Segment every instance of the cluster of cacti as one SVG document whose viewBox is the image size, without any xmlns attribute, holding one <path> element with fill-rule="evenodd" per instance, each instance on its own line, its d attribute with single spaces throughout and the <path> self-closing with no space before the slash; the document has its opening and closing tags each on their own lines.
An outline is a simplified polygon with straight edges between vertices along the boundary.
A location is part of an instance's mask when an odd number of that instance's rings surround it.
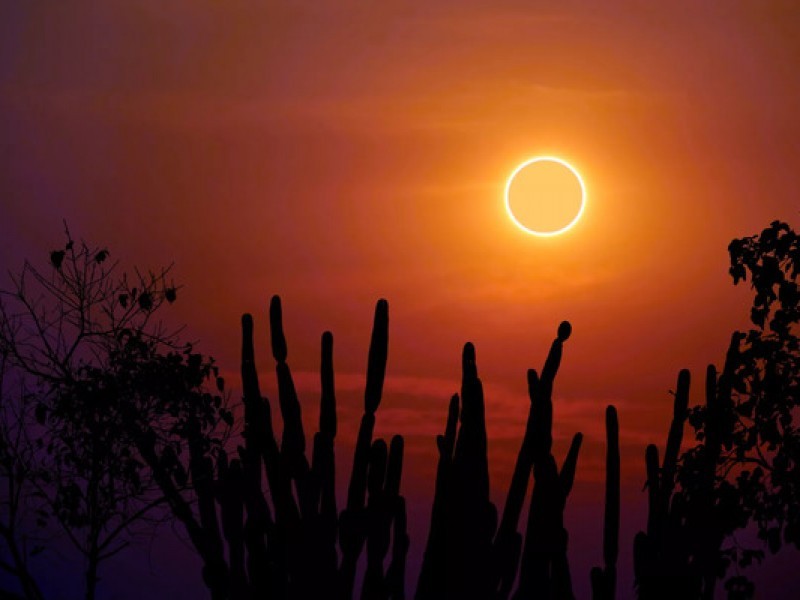
<svg viewBox="0 0 800 600">
<path fill-rule="evenodd" d="M 233 461 L 220 454 L 215 478 L 210 459 L 199 451 L 192 461 L 192 477 L 198 498 L 201 534 L 195 543 L 204 561 L 204 578 L 214 598 L 352 598 L 356 591 L 358 563 L 365 549 L 366 563 L 360 597 L 366 599 L 403 598 L 408 539 L 404 498 L 399 493 L 403 456 L 403 438 L 396 435 L 388 446 L 382 439 L 374 440 L 375 414 L 381 400 L 388 345 L 388 306 L 384 300 L 377 304 L 368 362 L 364 411 L 357 439 L 345 508 L 337 515 L 334 469 L 334 442 L 337 428 L 331 333 L 322 336 L 320 420 L 309 465 L 299 403 L 288 364 L 279 298 L 273 297 L 270 309 L 271 344 L 276 367 L 283 430 L 279 444 L 273 431 L 270 402 L 261 395 L 254 361 L 253 322 L 249 314 L 243 317 L 242 377 L 244 394 L 244 442 Z M 553 455 L 553 384 L 571 328 L 566 321 L 560 325 L 540 375 L 532 368 L 527 375 L 530 405 L 527 423 L 501 519 L 490 499 L 488 453 L 483 388 L 477 372 L 475 348 L 468 342 L 463 349 L 461 394 L 452 396 L 444 434 L 437 437 L 439 456 L 429 535 L 416 592 L 417 599 L 462 598 L 490 599 L 573 598 L 563 512 L 573 484 L 582 435 L 576 432 L 560 471 Z M 606 565 L 591 572 L 594 597 L 603 600 L 615 597 L 619 518 L 619 454 L 617 417 L 614 407 L 607 407 L 607 486 L 603 557 Z M 518 530 L 531 475 L 534 480 L 525 535 Z M 262 473 L 266 474 L 270 501 L 265 497 Z"/>
<path fill-rule="evenodd" d="M 729 522 L 727 511 L 737 511 L 730 502 L 719 501 L 716 472 L 725 424 L 723 405 L 731 402 L 731 375 L 739 340 L 735 333 L 731 342 L 723 371 L 718 381 L 716 368 L 711 364 L 707 369 L 705 386 L 706 414 L 703 443 L 695 449 L 691 463 L 685 461 L 679 478 L 678 467 L 684 426 L 688 415 L 690 372 L 684 369 L 679 374 L 675 394 L 673 415 L 663 461 L 659 464 L 658 448 L 652 444 L 647 447 L 645 457 L 647 474 L 648 504 L 647 530 L 636 535 L 634 542 L 634 565 L 638 597 L 646 600 L 656 598 L 713 598 L 717 579 L 724 573 L 720 549 L 727 531 L 724 523 Z"/>
<path fill-rule="evenodd" d="M 254 360 L 253 321 L 249 314 L 242 317 L 243 344 L 241 369 L 244 397 L 244 446 L 238 447 L 238 458 L 218 457 L 216 478 L 211 460 L 200 452 L 192 458 L 192 478 L 199 505 L 200 533 L 193 541 L 204 561 L 204 579 L 214 598 L 353 598 L 357 560 L 366 546 L 367 566 L 361 597 L 373 599 L 403 598 L 405 563 L 408 546 L 404 498 L 399 493 L 403 454 L 403 437 L 395 436 L 388 447 L 383 439 L 372 440 L 376 412 L 381 400 L 388 347 L 388 304 L 382 300 L 377 304 L 368 361 L 364 411 L 355 452 L 346 508 L 338 516 L 335 492 L 334 442 L 337 427 L 332 352 L 334 339 L 328 331 L 322 337 L 320 418 L 309 465 L 299 402 L 287 360 L 287 346 L 283 331 L 280 299 L 275 296 L 270 305 L 271 346 L 276 365 L 279 400 L 283 429 L 279 444 L 273 430 L 270 402 L 261 393 Z M 391 564 L 384 573 L 384 561 L 388 553 L 392 539 Z M 266 474 L 269 503 L 261 474 Z"/>
<path fill-rule="evenodd" d="M 646 532 L 639 532 L 634 541 L 634 563 L 636 582 L 639 597 L 644 599 L 673 597 L 690 598 L 699 598 L 699 581 L 690 564 L 689 530 L 686 525 L 686 512 L 685 497 L 679 492 L 675 494 L 675 478 L 684 424 L 687 418 L 690 377 L 688 370 L 682 370 L 679 374 L 675 394 L 673 416 L 668 435 L 663 463 L 659 464 L 658 448 L 653 444 L 648 445 L 645 455 L 648 496 L 648 515 Z"/>
<path fill-rule="evenodd" d="M 408 540 L 404 499 L 399 493 L 404 440 L 396 435 L 388 446 L 382 439 L 373 441 L 375 414 L 381 400 L 388 346 L 388 306 L 384 300 L 377 304 L 368 362 L 364 412 L 359 429 L 345 509 L 337 515 L 334 458 L 336 420 L 331 333 L 322 337 L 320 421 L 309 463 L 299 403 L 288 364 L 279 298 L 274 297 L 270 307 L 271 344 L 275 359 L 283 430 L 279 444 L 273 431 L 270 404 L 260 391 L 254 361 L 252 317 L 243 317 L 242 377 L 244 392 L 244 444 L 235 460 L 220 455 L 215 478 L 211 461 L 200 448 L 192 449 L 191 473 L 198 499 L 200 526 L 196 542 L 204 560 L 204 576 L 214 598 L 353 598 L 360 556 L 367 554 L 360 597 L 367 599 L 403 598 Z M 477 370 L 474 346 L 468 342 L 463 349 L 461 394 L 452 396 L 444 434 L 436 437 L 439 455 L 429 534 L 415 598 L 573 598 L 563 513 L 572 486 L 582 435 L 576 433 L 560 471 L 552 454 L 553 384 L 571 328 L 566 322 L 560 326 L 540 375 L 528 370 L 529 415 L 501 519 L 490 499 L 488 453 L 483 389 Z M 721 402 L 730 401 L 729 358 L 719 383 L 713 366 L 708 368 L 706 386 L 707 413 L 706 438 L 693 472 L 678 482 L 678 465 L 684 424 L 688 415 L 689 372 L 680 372 L 664 460 L 660 465 L 656 446 L 647 446 L 646 457 L 649 506 L 647 531 L 637 534 L 634 545 L 636 584 L 640 598 L 711 598 L 719 571 L 723 532 L 713 493 L 722 432 Z M 612 600 L 616 594 L 620 507 L 620 462 L 617 412 L 611 405 L 606 410 L 607 444 L 603 566 L 591 569 L 592 596 L 597 600 Z M 525 535 L 520 532 L 519 523 L 531 475 L 534 480 Z M 271 501 L 267 502 L 262 484 L 262 466 Z"/>
<path fill-rule="evenodd" d="M 552 452 L 552 387 L 561 359 L 563 342 L 570 336 L 571 326 L 564 321 L 559 328 L 540 378 L 534 369 L 528 372 L 530 407 L 526 429 L 515 467 L 502 517 L 498 527 L 496 507 L 490 502 L 483 390 L 477 372 L 474 347 L 469 343 L 464 346 L 462 365 L 463 372 L 461 397 L 455 395 L 451 400 L 445 433 L 437 438 L 439 458 L 430 530 L 416 595 L 417 599 L 440 598 L 509 598 L 519 573 L 519 584 L 512 597 L 522 599 L 536 596 L 562 598 L 572 598 L 572 587 L 567 555 L 567 533 L 563 523 L 565 501 L 572 487 L 582 435 L 577 433 L 559 473 Z M 525 539 L 518 530 L 519 520 L 532 472 L 534 482 Z"/>
<path fill-rule="evenodd" d="M 375 423 L 375 413 L 381 401 L 388 347 L 388 305 L 385 300 L 380 300 L 376 308 L 372 338 L 370 343 L 363 414 L 356 443 L 351 477 L 348 489 L 346 507 L 341 513 L 339 523 L 339 540 L 342 557 L 338 579 L 338 594 L 340 598 L 352 598 L 358 560 L 366 542 L 367 550 L 367 569 L 364 580 L 362 598 L 404 598 L 404 575 L 408 541 L 404 500 L 399 494 L 403 455 L 403 438 L 397 434 L 392 440 L 389 450 L 382 439 L 372 440 Z M 390 537 L 394 538 L 391 564 L 384 574 L 383 563 L 389 548 Z"/>
</svg>

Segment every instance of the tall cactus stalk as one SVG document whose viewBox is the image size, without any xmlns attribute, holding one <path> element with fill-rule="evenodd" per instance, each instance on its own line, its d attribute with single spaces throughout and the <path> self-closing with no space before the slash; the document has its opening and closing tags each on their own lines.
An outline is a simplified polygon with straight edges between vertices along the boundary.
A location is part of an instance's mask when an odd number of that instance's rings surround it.
<svg viewBox="0 0 800 600">
<path fill-rule="evenodd" d="M 493 586 L 496 600 L 505 600 L 510 594 L 516 578 L 522 547 L 522 536 L 518 531 L 518 525 L 533 466 L 533 449 L 534 417 L 533 402 L 531 402 L 524 436 L 518 455 L 506 499 L 505 505 L 493 548 L 493 562 L 494 574 Z M 527 374 L 529 398 L 534 397 L 538 383 L 538 376 L 535 370 L 530 369 Z"/>
<path fill-rule="evenodd" d="M 706 376 L 706 388 L 705 392 L 707 409 L 705 427 L 704 458 L 697 496 L 698 500 L 695 524 L 698 530 L 698 562 L 701 567 L 701 572 L 704 600 L 713 600 L 718 573 L 718 558 L 725 534 L 721 519 L 718 513 L 724 509 L 715 504 L 716 472 L 722 449 L 723 433 L 731 426 L 724 417 L 732 411 L 732 383 L 735 367 L 739 360 L 740 333 L 735 332 L 731 337 L 722 373 L 718 376 L 713 364 L 708 366 Z"/>
<path fill-rule="evenodd" d="M 591 570 L 592 596 L 594 600 L 614 600 L 616 595 L 617 563 L 619 548 L 620 494 L 620 471 L 619 430 L 617 412 L 614 406 L 609 405 L 606 411 L 606 485 L 603 539 L 603 548 L 604 568 L 596 567 Z"/>
<path fill-rule="evenodd" d="M 386 597 L 392 600 L 405 600 L 405 569 L 409 543 L 405 499 L 400 494 L 400 484 L 402 471 L 404 448 L 403 436 L 395 435 L 391 442 L 387 469 L 386 484 L 387 509 L 389 513 L 385 527 L 390 521 L 393 526 L 392 534 L 393 538 L 392 553 L 392 558 L 387 569 L 385 580 Z"/>
<path fill-rule="evenodd" d="M 384 300 L 379 300 L 376 306 L 371 340 L 369 349 L 363 414 L 356 444 L 346 507 L 340 516 L 339 527 L 339 534 L 342 557 L 339 573 L 339 597 L 348 600 L 353 597 L 353 593 L 357 564 L 366 540 L 369 527 L 365 502 L 368 483 L 369 466 L 376 412 L 381 402 L 388 351 L 388 303 Z"/>
<path fill-rule="evenodd" d="M 715 521 L 714 489 L 717 463 L 721 452 L 721 399 L 717 392 L 717 373 L 713 364 L 707 367 L 706 380 L 707 425 L 705 429 L 705 444 L 706 458 L 701 476 L 696 525 L 699 529 L 697 538 L 699 543 L 697 551 L 699 564 L 707 566 L 702 571 L 703 585 L 703 599 L 713 600 L 718 570 L 714 568 L 716 555 L 723 540 L 723 535 Z M 727 383 L 723 377 L 723 385 Z"/>
<path fill-rule="evenodd" d="M 248 508 L 246 526 L 250 551 L 248 555 L 249 572 L 255 588 L 266 589 L 280 597 L 287 597 L 290 592 L 289 568 L 291 560 L 286 544 L 298 527 L 299 513 L 291 489 L 290 479 L 273 432 L 270 400 L 262 396 L 255 364 L 253 320 L 251 315 L 245 314 L 242 318 L 242 351 L 241 372 L 244 397 L 244 433 L 245 447 L 240 453 L 244 466 L 246 500 Z M 262 463 L 266 474 L 274 510 L 274 521 L 262 492 Z M 258 556 L 266 556 L 267 564 L 256 562 Z M 263 538 L 267 540 L 264 549 L 260 542 Z"/>
<path fill-rule="evenodd" d="M 253 336 L 253 323 L 251 315 L 244 315 L 242 319 L 243 340 L 242 363 L 242 376 L 245 411 L 245 442 L 261 453 L 275 510 L 276 527 L 283 529 L 287 527 L 294 527 L 299 518 L 299 511 L 291 491 L 290 477 L 274 435 L 270 404 L 267 398 L 261 396 L 259 383 L 254 361 Z"/>
<path fill-rule="evenodd" d="M 241 461 L 236 458 L 229 463 L 225 453 L 221 452 L 217 460 L 218 475 L 217 482 L 217 501 L 219 501 L 223 534 L 227 545 L 231 576 L 230 595 L 232 599 L 244 599 L 252 596 L 247 578 L 246 563 L 246 549 L 244 523 L 245 493 Z"/>
<path fill-rule="evenodd" d="M 391 515 L 388 508 L 388 502 L 386 486 L 386 476 L 388 457 L 388 449 L 384 440 L 378 439 L 373 442 L 370 452 L 368 472 L 368 499 L 366 511 L 367 536 L 367 563 L 361 598 L 365 600 L 374 599 L 385 599 L 388 595 L 384 585 L 384 575 L 383 562 L 389 547 Z"/>
<path fill-rule="evenodd" d="M 324 332 L 321 341 L 321 362 L 320 369 L 321 391 L 319 423 L 319 430 L 314 438 L 312 465 L 313 479 L 316 485 L 313 505 L 319 509 L 318 530 L 316 538 L 319 571 L 317 575 L 322 589 L 331 590 L 336 588 L 337 580 L 338 555 L 336 547 L 338 518 L 335 490 L 335 461 L 334 446 L 337 429 L 336 406 L 333 363 L 333 335 L 329 332 Z"/>
<path fill-rule="evenodd" d="M 276 372 L 278 384 L 279 403 L 283 424 L 280 452 L 289 478 L 294 481 L 299 491 L 300 510 L 304 517 L 311 517 L 316 510 L 311 503 L 312 491 L 309 487 L 309 466 L 305 454 L 305 436 L 302 423 L 301 408 L 289 366 L 287 362 L 288 350 L 283 330 L 281 302 L 279 296 L 273 296 L 270 303 L 269 315 L 272 353 L 276 363 Z"/>
<path fill-rule="evenodd" d="M 705 434 L 701 466 L 692 504 L 694 509 L 690 514 L 686 524 L 696 530 L 695 543 L 695 555 L 702 586 L 702 599 L 713 600 L 719 572 L 718 568 L 720 549 L 725 538 L 724 519 L 720 513 L 727 508 L 715 502 L 717 468 L 722 450 L 722 442 L 725 430 L 731 426 L 724 417 L 732 412 L 732 380 L 735 366 L 739 361 L 739 350 L 740 334 L 737 332 L 732 335 L 722 373 L 717 378 L 717 372 L 713 364 L 707 367 L 705 393 L 706 407 Z"/>
<path fill-rule="evenodd" d="M 462 352 L 461 426 L 455 446 L 453 458 L 453 500 L 452 509 L 457 525 L 448 535 L 455 542 L 449 550 L 448 561 L 455 575 L 449 578 L 447 587 L 448 597 L 487 597 L 490 588 L 489 569 L 491 554 L 491 544 L 496 526 L 496 509 L 489 499 L 489 479 L 484 397 L 482 384 L 477 373 L 475 349 L 471 343 L 466 343 Z"/>
<path fill-rule="evenodd" d="M 439 457 L 437 467 L 429 533 L 415 595 L 416 600 L 444 598 L 447 583 L 446 578 L 446 562 L 449 545 L 448 533 L 454 528 L 450 524 L 453 515 L 450 510 L 452 491 L 452 474 L 453 452 L 455 447 L 459 412 L 459 397 L 456 393 L 450 400 L 444 434 L 437 436 L 436 440 Z"/>
<path fill-rule="evenodd" d="M 270 406 L 262 399 L 255 366 L 252 317 L 248 313 L 242 317 L 242 349 L 241 372 L 243 388 L 244 420 L 244 447 L 238 448 L 243 470 L 244 501 L 246 512 L 244 528 L 247 551 L 247 569 L 252 592 L 255 597 L 271 594 L 276 596 L 285 595 L 287 583 L 283 562 L 276 551 L 275 544 L 267 545 L 267 535 L 273 532 L 275 525 L 271 511 L 262 491 L 262 469 L 265 440 L 271 438 L 271 421 Z"/>
<path fill-rule="evenodd" d="M 415 597 L 419 599 L 437 598 L 488 597 L 491 583 L 491 542 L 496 526 L 497 514 L 494 506 L 489 500 L 489 481 L 484 399 L 482 385 L 478 377 L 474 345 L 466 343 L 462 353 L 462 376 L 461 397 L 454 395 L 450 402 L 445 434 L 437 437 L 439 458 L 430 532 Z"/>
</svg>

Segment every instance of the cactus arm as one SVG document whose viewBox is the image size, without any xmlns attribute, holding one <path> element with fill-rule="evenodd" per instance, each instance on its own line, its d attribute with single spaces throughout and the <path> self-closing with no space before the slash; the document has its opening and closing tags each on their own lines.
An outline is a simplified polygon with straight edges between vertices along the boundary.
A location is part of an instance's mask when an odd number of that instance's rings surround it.
<svg viewBox="0 0 800 600">
<path fill-rule="evenodd" d="M 355 449 L 351 477 L 349 482 L 346 508 L 340 516 L 339 536 L 342 553 L 342 560 L 339 571 L 339 597 L 348 600 L 352 597 L 358 558 L 364 546 L 367 525 L 366 520 L 365 505 L 368 477 L 370 451 L 375 423 L 375 414 L 381 402 L 388 352 L 388 303 L 382 298 L 376 305 L 367 363 L 364 409 Z"/>
</svg>

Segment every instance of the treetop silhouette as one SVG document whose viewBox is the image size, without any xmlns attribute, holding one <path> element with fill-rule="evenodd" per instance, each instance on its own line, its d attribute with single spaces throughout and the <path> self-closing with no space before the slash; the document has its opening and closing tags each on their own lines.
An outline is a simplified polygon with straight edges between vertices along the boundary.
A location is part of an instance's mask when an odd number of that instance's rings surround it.
<svg viewBox="0 0 800 600">
<path fill-rule="evenodd" d="M 27 598 L 43 598 L 31 564 L 36 556 L 53 551 L 53 536 L 63 535 L 83 560 L 85 598 L 95 598 L 100 565 L 120 552 L 172 512 L 179 520 L 192 521 L 191 501 L 205 482 L 201 467 L 223 446 L 232 421 L 213 360 L 200 355 L 155 319 L 162 307 L 175 301 L 178 287 L 167 280 L 170 268 L 131 277 L 120 273 L 108 250 L 73 240 L 68 231 L 64 248 L 50 253 L 50 264 L 43 269 L 26 261 L 19 273 L 11 276 L 11 289 L 0 291 L 0 354 L 3 378 L 0 390 L 0 476 L 5 493 L 0 496 L 0 537 L 11 561 L 0 565 L 17 579 Z M 218 389 L 212 394 L 207 384 L 215 382 Z"/>
</svg>

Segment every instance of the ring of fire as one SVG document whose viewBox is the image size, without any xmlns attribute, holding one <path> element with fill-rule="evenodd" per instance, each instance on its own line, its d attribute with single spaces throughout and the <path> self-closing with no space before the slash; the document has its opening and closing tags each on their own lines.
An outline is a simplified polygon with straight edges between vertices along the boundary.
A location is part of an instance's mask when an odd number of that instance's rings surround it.
<svg viewBox="0 0 800 600">
<path fill-rule="evenodd" d="M 555 236 L 565 232 L 575 225 L 582 215 L 586 204 L 586 189 L 582 178 L 574 167 L 562 159 L 551 156 L 538 156 L 525 161 L 517 167 L 508 178 L 505 186 L 504 199 L 507 213 L 514 224 L 528 234 L 543 237 Z"/>
</svg>

